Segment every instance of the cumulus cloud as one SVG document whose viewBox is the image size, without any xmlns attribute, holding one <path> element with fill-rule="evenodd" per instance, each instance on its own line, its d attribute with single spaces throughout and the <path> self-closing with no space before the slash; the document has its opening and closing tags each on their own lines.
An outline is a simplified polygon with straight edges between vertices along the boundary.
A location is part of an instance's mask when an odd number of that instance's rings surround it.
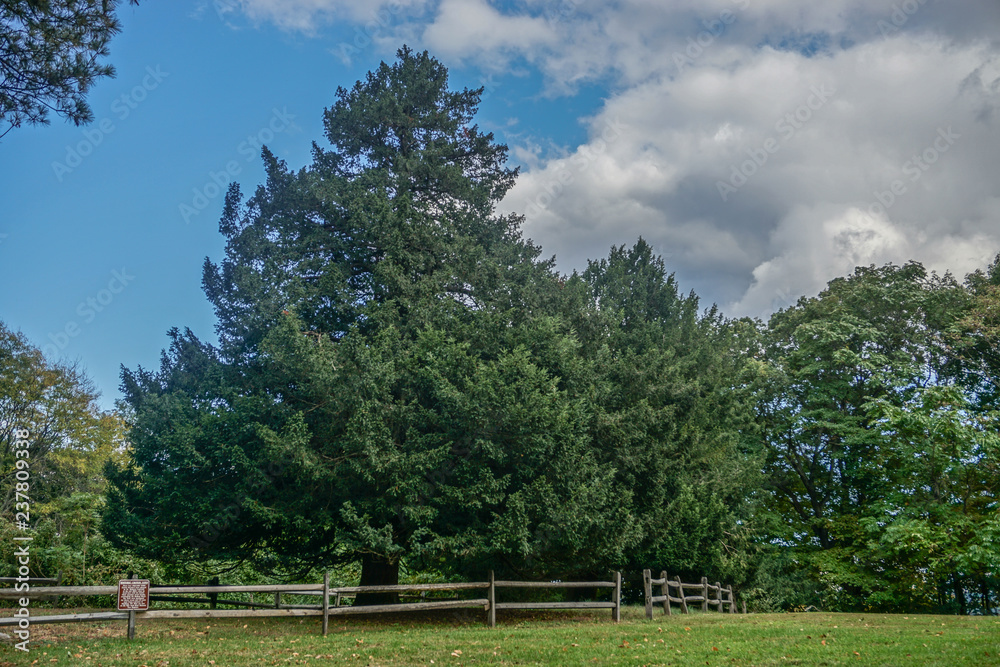
<svg viewBox="0 0 1000 667">
<path fill-rule="evenodd" d="M 906 232 L 883 216 L 875 216 L 854 207 L 842 212 L 837 206 L 823 205 L 812 209 L 798 208 L 790 212 L 778 225 L 772 233 L 770 248 L 775 254 L 757 265 L 752 272 L 752 282 L 742 297 L 726 309 L 731 312 L 754 315 L 773 311 L 795 303 L 800 294 L 817 294 L 832 277 L 846 275 L 859 265 L 879 265 L 910 256 L 914 248 Z"/>
<path fill-rule="evenodd" d="M 768 47 L 744 47 L 726 67 L 695 65 L 676 75 L 630 86 L 609 99 L 591 123 L 590 139 L 567 157 L 554 158 L 525 172 L 504 205 L 526 213 L 526 232 L 547 248 L 557 248 L 562 269 L 585 267 L 585 258 L 604 255 L 612 244 L 631 242 L 640 234 L 666 255 L 681 279 L 733 315 L 764 315 L 862 264 L 919 260 L 934 268 L 963 272 L 981 266 L 1000 246 L 995 175 L 1000 159 L 1000 137 L 991 110 L 998 100 L 995 51 L 983 41 L 960 45 L 936 35 L 902 33 L 818 56 Z M 602 129 L 614 123 L 623 130 L 610 142 Z"/>
<path fill-rule="evenodd" d="M 530 16 L 513 16 L 503 14 L 483 0 L 442 0 L 434 20 L 426 28 L 423 34 L 423 41 L 429 49 L 444 56 L 468 57 L 486 53 L 495 58 L 499 52 L 511 50 L 521 53 L 526 53 L 551 40 L 552 34 L 544 19 Z"/>
<path fill-rule="evenodd" d="M 677 273 L 680 281 L 732 315 L 765 315 L 862 264 L 920 260 L 933 269 L 959 275 L 986 264 L 1000 249 L 1000 131 L 1000 38 L 1000 4 L 993 0 L 965 0 L 960 9 L 942 0 L 837 0 L 808 4 L 795 0 L 618 0 L 612 3 L 593 0 L 402 0 L 375 8 L 405 8 L 384 35 L 386 43 L 406 41 L 468 67 L 491 71 L 517 59 L 520 67 L 534 68 L 545 83 L 537 94 L 571 97 L 582 84 L 600 85 L 607 92 L 599 111 L 584 120 L 588 138 L 580 145 L 541 149 L 546 140 L 511 138 L 513 155 L 524 167 L 502 208 L 526 213 L 525 233 L 557 256 L 561 271 L 586 268 L 586 260 L 606 256 L 609 247 L 645 237 Z M 288 29 L 309 31 L 334 16 L 363 23 L 374 9 L 344 0 L 240 0 L 240 8 L 254 20 L 271 20 Z"/>
</svg>

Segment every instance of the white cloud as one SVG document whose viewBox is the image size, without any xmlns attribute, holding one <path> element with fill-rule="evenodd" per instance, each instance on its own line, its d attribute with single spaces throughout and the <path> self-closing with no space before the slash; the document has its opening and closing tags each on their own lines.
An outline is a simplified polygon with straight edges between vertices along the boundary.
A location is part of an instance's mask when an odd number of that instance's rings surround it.
<svg viewBox="0 0 1000 667">
<path fill-rule="evenodd" d="M 502 14 L 483 0 L 442 0 L 436 16 L 423 33 L 424 44 L 433 52 L 446 56 L 466 57 L 488 53 L 495 58 L 499 52 L 512 50 L 525 53 L 551 40 L 553 35 L 543 19 L 525 16 L 511 16 Z"/>
<path fill-rule="evenodd" d="M 850 271 L 855 263 L 922 261 L 930 268 L 962 274 L 987 263 L 1000 248 L 1000 113 L 1000 42 L 994 34 L 1000 19 L 997 0 L 964 0 L 960 10 L 941 0 L 837 0 L 808 4 L 797 0 L 526 0 L 502 5 L 493 0 L 411 0 L 365 4 L 336 0 L 240 0 L 240 6 L 253 20 L 272 21 L 287 29 L 309 31 L 336 17 L 364 24 L 379 8 L 400 17 L 380 32 L 380 49 L 406 42 L 464 66 L 494 71 L 516 61 L 541 72 L 549 96 L 571 95 L 585 82 L 603 86 L 607 96 L 596 116 L 587 120 L 588 138 L 581 146 L 542 148 L 547 138 L 513 139 L 512 154 L 525 168 L 502 207 L 527 214 L 525 231 L 567 271 L 607 254 L 608 247 L 645 237 L 677 272 L 682 283 L 735 314 L 763 314 Z"/>
<path fill-rule="evenodd" d="M 767 314 L 785 294 L 791 301 L 862 264 L 916 260 L 963 275 L 1000 249 L 1000 217 L 995 203 L 1000 187 L 993 176 L 1000 166 L 1000 138 L 995 119 L 981 112 L 1000 99 L 993 67 L 997 54 L 983 41 L 959 46 L 937 37 L 899 34 L 816 58 L 789 51 L 744 48 L 726 68 L 699 64 L 672 78 L 661 78 L 630 86 L 608 100 L 592 123 L 591 138 L 568 157 L 542 162 L 523 173 L 504 206 L 527 213 L 526 233 L 558 256 L 562 270 L 585 267 L 585 258 L 604 256 L 611 244 L 632 243 L 640 234 L 664 253 L 683 281 L 733 314 Z M 603 146 L 600 127 L 617 119 L 624 130 L 585 170 L 575 167 Z"/>
<path fill-rule="evenodd" d="M 752 282 L 740 300 L 726 306 L 725 311 L 733 315 L 756 315 L 770 312 L 793 304 L 800 295 L 813 295 L 819 292 L 831 278 L 849 274 L 856 266 L 887 263 L 909 257 L 914 249 L 905 232 L 886 218 L 873 216 L 854 207 L 842 212 L 828 205 L 810 209 L 799 208 L 791 212 L 772 233 L 772 248 L 779 253 L 754 267 Z"/>
</svg>

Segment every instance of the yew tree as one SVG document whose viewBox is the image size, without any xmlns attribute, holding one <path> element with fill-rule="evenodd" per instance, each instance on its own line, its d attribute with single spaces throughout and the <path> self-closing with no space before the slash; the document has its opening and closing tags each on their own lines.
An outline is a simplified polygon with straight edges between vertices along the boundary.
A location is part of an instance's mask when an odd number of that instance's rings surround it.
<svg viewBox="0 0 1000 667">
<path fill-rule="evenodd" d="M 590 262 L 586 271 L 567 282 L 567 315 L 581 343 L 581 356 L 588 360 L 593 385 L 590 432 L 600 460 L 615 470 L 615 485 L 629 494 L 634 542 L 625 567 L 635 573 L 647 567 L 689 577 L 708 576 L 741 583 L 753 568 L 749 542 L 754 521 L 753 499 L 760 485 L 760 466 L 752 398 L 759 339 L 753 323 L 723 319 L 715 307 L 702 309 L 695 293 L 683 294 L 663 261 L 641 237 L 633 247 L 612 247 L 607 258 Z"/>
<path fill-rule="evenodd" d="M 176 329 L 158 370 L 123 370 L 123 389 L 134 416 L 132 459 L 112 471 L 105 530 L 139 553 L 191 560 L 253 561 L 265 569 L 288 571 L 360 560 L 362 585 L 396 582 L 400 565 L 482 573 L 487 568 L 528 574 L 543 565 L 568 571 L 620 561 L 630 538 L 629 495 L 618 490 L 610 462 L 598 460 L 590 437 L 585 388 L 590 374 L 579 356 L 577 339 L 554 307 L 562 290 L 537 248 L 521 236 L 519 215 L 498 215 L 493 208 L 515 181 L 516 170 L 505 167 L 507 148 L 472 123 L 482 90 L 449 91 L 447 69 L 432 57 L 403 48 L 392 65 L 384 63 L 349 90 L 341 88 L 323 118 L 329 146 L 314 145 L 312 164 L 295 172 L 264 149 L 267 181 L 245 202 L 236 185 L 229 192 L 219 229 L 227 239 L 226 258 L 218 264 L 205 260 L 204 288 L 218 316 L 218 346 Z"/>
</svg>

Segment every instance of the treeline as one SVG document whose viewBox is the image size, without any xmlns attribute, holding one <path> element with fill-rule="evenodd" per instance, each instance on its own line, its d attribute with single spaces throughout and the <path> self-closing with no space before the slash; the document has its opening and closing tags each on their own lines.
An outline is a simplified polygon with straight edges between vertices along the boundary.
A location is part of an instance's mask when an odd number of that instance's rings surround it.
<svg viewBox="0 0 1000 667">
<path fill-rule="evenodd" d="M 1000 555 L 998 547 L 1000 472 L 997 401 L 1000 384 L 1000 257 L 984 272 L 973 273 L 961 284 L 951 277 L 929 274 L 920 264 L 859 268 L 850 276 L 833 280 L 821 294 L 773 315 L 760 332 L 765 379 L 761 384 L 757 404 L 765 474 L 761 497 L 767 543 L 781 552 L 785 569 L 803 578 L 802 601 L 833 609 L 934 610 L 962 613 L 997 613 Z"/>
<path fill-rule="evenodd" d="M 113 554 L 186 564 L 239 565 L 292 577 L 318 567 L 361 566 L 360 584 L 394 583 L 403 571 L 480 578 L 491 568 L 504 578 L 598 578 L 612 568 L 637 575 L 645 568 L 729 582 L 758 610 L 802 607 L 995 613 L 998 590 L 997 427 L 1000 262 L 961 281 L 928 273 L 918 264 L 862 268 L 764 321 L 728 319 L 681 289 L 646 241 L 618 247 L 583 271 L 562 277 L 521 232 L 521 217 L 494 211 L 517 175 L 505 166 L 507 149 L 472 123 L 481 91 L 450 91 L 440 62 L 407 49 L 338 97 L 323 117 L 329 149 L 315 145 L 312 165 L 295 172 L 263 150 L 267 179 L 248 199 L 231 186 L 220 226 L 228 246 L 222 263 L 205 262 L 203 282 L 219 320 L 217 346 L 176 328 L 158 369 L 123 370 L 121 415 L 130 430 L 87 461 L 110 460 L 97 482 L 108 487 L 90 506 L 101 519 L 87 530 Z M 0 415 L 5 430 L 17 421 Z"/>
<path fill-rule="evenodd" d="M 106 581 L 136 564 L 130 555 L 113 547 L 101 534 L 100 525 L 107 484 L 103 469 L 106 463 L 126 458 L 128 425 L 120 414 L 102 411 L 97 404 L 97 393 L 79 367 L 47 361 L 38 347 L 0 321 L 0 517 L 0 576 L 18 576 L 19 563 L 14 551 L 23 545 L 12 538 L 27 534 L 18 527 L 21 520 L 30 526 L 30 575 L 36 577 L 61 577 L 64 584 L 82 585 Z M 27 431 L 28 457 L 17 455 L 16 443 Z M 26 491 L 18 498 L 18 484 Z"/>
</svg>

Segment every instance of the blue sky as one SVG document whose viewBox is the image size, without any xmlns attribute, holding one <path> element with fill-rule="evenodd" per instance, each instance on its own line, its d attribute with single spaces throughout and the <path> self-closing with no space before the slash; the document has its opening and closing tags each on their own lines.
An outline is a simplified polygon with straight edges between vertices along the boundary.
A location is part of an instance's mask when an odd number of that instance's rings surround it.
<svg viewBox="0 0 1000 667">
<path fill-rule="evenodd" d="M 430 52 L 451 68 L 453 87 L 489 85 L 477 121 L 509 146 L 523 173 L 502 208 L 526 213 L 525 231 L 568 272 L 606 254 L 611 244 L 632 244 L 641 233 L 663 255 L 682 283 L 729 314 L 764 316 L 861 264 L 915 260 L 960 275 L 986 264 L 1000 249 L 1000 132 L 1000 51 L 994 34 L 1000 15 L 996 1 L 963 1 L 961 12 L 934 0 L 900 2 L 837 0 L 812 6 L 785 0 L 709 0 L 705 2 L 402 0 L 361 4 L 338 0 L 152 0 L 120 9 L 125 29 L 110 44 L 117 77 L 101 81 L 89 96 L 96 122 L 79 128 L 55 118 L 51 125 L 14 129 L 0 143 L 0 318 L 56 359 L 80 362 L 102 393 L 106 408 L 117 398 L 119 366 L 155 366 L 173 325 L 213 340 L 214 317 L 200 286 L 203 259 L 220 260 L 224 246 L 217 227 L 225 181 L 236 179 L 248 193 L 261 181 L 260 141 L 295 168 L 308 163 L 311 141 L 323 142 L 321 116 L 340 86 L 348 87 L 405 43 Z"/>
</svg>

